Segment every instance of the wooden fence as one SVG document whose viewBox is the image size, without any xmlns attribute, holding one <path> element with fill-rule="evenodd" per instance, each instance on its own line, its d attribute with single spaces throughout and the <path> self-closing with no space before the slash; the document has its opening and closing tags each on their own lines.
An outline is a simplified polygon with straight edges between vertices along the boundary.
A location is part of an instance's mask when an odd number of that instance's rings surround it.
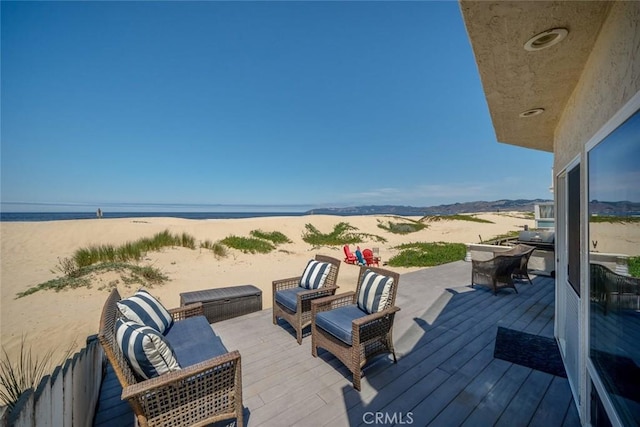
<svg viewBox="0 0 640 427">
<path fill-rule="evenodd" d="M 87 337 L 87 345 L 62 365 L 55 368 L 52 374 L 43 377 L 36 390 L 30 389 L 22 394 L 12 411 L 6 411 L 0 414 L 0 426 L 21 427 L 88 427 L 92 426 L 96 405 L 99 395 L 103 375 L 104 357 L 102 348 L 99 344 L 96 336 Z"/>
</svg>

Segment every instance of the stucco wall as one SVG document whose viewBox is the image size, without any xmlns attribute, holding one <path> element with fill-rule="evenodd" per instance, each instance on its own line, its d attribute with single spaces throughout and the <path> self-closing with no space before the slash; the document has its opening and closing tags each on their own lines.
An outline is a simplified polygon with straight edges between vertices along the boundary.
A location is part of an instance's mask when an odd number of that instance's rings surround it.
<svg viewBox="0 0 640 427">
<path fill-rule="evenodd" d="M 584 146 L 589 140 L 640 88 L 640 1 L 620 1 L 613 4 L 583 71 L 580 80 L 568 101 L 555 132 L 554 139 L 554 171 L 559 171 L 565 167 L 567 163 L 581 153 Z"/>
</svg>

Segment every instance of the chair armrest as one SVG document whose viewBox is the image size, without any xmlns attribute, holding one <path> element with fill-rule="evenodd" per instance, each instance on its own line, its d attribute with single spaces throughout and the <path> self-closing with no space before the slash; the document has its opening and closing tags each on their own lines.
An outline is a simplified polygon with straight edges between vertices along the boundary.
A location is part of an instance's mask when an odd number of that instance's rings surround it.
<svg viewBox="0 0 640 427">
<path fill-rule="evenodd" d="M 336 286 L 328 286 L 316 289 L 311 289 L 297 293 L 298 304 L 299 303 L 304 300 L 315 299 L 325 296 L 332 296 L 336 293 L 334 292 L 340 287 Z"/>
<path fill-rule="evenodd" d="M 400 310 L 400 308 L 394 306 L 387 309 L 374 313 L 365 316 L 357 319 L 353 320 L 353 325 L 360 327 L 367 324 L 375 321 L 379 319 L 383 318 Z"/>
<path fill-rule="evenodd" d="M 372 338 L 378 337 L 384 334 L 390 330 L 392 326 L 396 312 L 400 311 L 400 308 L 394 306 L 387 309 L 361 317 L 352 321 L 352 336 L 358 338 L 354 338 L 354 342 L 364 342 Z"/>
<path fill-rule="evenodd" d="M 476 260 L 472 260 L 472 271 L 474 272 L 492 275 L 495 270 L 495 258 L 483 261 Z"/>
<path fill-rule="evenodd" d="M 218 394 L 216 401 L 226 398 L 225 405 L 229 411 L 233 410 L 234 405 L 242 402 L 241 359 L 239 351 L 235 350 L 225 354 L 194 365 L 125 387 L 121 395 L 122 399 L 132 400 L 141 407 L 148 418 L 153 418 L 161 415 L 165 423 L 170 423 L 171 418 L 170 414 L 179 417 L 184 416 L 179 409 L 189 402 L 193 405 L 199 405 L 206 400 L 214 400 L 214 394 Z M 210 418 L 216 414 L 205 414 L 204 418 Z M 184 419 L 176 417 L 176 422 Z M 214 405 L 218 410 L 220 405 Z"/>
<path fill-rule="evenodd" d="M 299 283 L 302 277 L 298 276 L 299 277 L 294 277 L 290 278 L 275 280 L 272 282 L 273 286 L 273 291 L 274 293 L 281 290 L 287 289 L 294 288 L 299 285 Z"/>
<path fill-rule="evenodd" d="M 179 321 L 191 317 L 200 315 L 204 315 L 203 305 L 202 302 L 196 302 L 198 303 L 191 304 L 181 307 L 170 309 L 168 310 L 172 317 L 174 321 Z"/>
<path fill-rule="evenodd" d="M 312 308 L 313 313 L 335 309 L 344 306 L 350 305 L 354 303 L 355 292 L 350 291 L 337 295 L 324 297 L 312 300 L 311 302 Z"/>
</svg>

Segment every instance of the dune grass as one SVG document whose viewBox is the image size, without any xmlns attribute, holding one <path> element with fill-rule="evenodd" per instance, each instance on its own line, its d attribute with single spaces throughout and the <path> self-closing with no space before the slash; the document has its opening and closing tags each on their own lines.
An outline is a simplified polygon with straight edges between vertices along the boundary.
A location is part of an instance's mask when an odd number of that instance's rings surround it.
<svg viewBox="0 0 640 427">
<path fill-rule="evenodd" d="M 207 239 L 203 242 L 201 242 L 200 247 L 206 249 L 211 250 L 216 258 L 225 258 L 228 254 L 226 247 L 222 243 L 218 242 L 213 242 Z"/>
<path fill-rule="evenodd" d="M 466 252 L 466 245 L 459 243 L 434 242 L 430 243 L 424 242 L 416 242 L 399 245 L 394 248 L 400 249 L 400 253 L 389 259 L 388 265 L 395 267 L 430 267 L 464 259 Z"/>
<path fill-rule="evenodd" d="M 156 234 L 151 238 L 143 238 L 136 241 L 126 243 L 120 246 L 106 245 L 95 245 L 79 249 L 73 254 L 72 258 L 78 268 L 84 267 L 98 263 L 105 262 L 118 262 L 139 261 L 148 251 L 158 251 L 165 247 L 170 247 L 177 246 L 195 249 L 195 238 L 187 233 L 177 234 L 173 234 L 166 230 Z"/>
<path fill-rule="evenodd" d="M 2 354 L 0 358 L 0 402 L 8 407 L 9 411 L 14 407 L 23 392 L 29 389 L 35 390 L 46 373 L 51 366 L 54 351 L 50 350 L 43 354 L 42 359 L 33 356 L 32 347 L 25 347 L 25 334 L 21 338 L 20 349 L 16 360 L 11 360 L 5 349 L 2 349 Z M 73 353 L 71 352 L 76 343 L 72 343 L 62 356 L 60 361 L 64 361 Z"/>
<path fill-rule="evenodd" d="M 128 285 L 137 284 L 148 286 L 164 283 L 169 278 L 156 268 L 148 266 L 139 266 L 130 263 L 140 261 L 148 251 L 157 251 L 169 246 L 177 246 L 195 249 L 196 245 L 194 237 L 186 233 L 173 234 L 166 230 L 155 234 L 152 238 L 144 238 L 118 246 L 108 245 L 95 245 L 76 250 L 71 258 L 58 259 L 58 265 L 51 269 L 53 273 L 62 273 L 63 276 L 37 285 L 17 294 L 17 299 L 41 290 L 60 290 L 91 286 L 90 275 L 113 271 L 119 272 L 121 281 Z"/>
<path fill-rule="evenodd" d="M 407 218 L 396 216 L 392 217 L 400 220 L 399 222 L 395 221 L 386 221 L 378 220 L 378 227 L 382 229 L 395 234 L 399 234 L 403 235 L 419 231 L 429 226 L 422 222 Z"/>
<path fill-rule="evenodd" d="M 386 239 L 380 236 L 366 233 L 357 233 L 358 229 L 346 222 L 340 222 L 334 226 L 334 229 L 329 233 L 321 233 L 316 227 L 309 223 L 305 225 L 306 231 L 302 236 L 303 241 L 310 244 L 315 248 L 323 246 L 339 246 L 347 244 L 355 244 L 363 242 L 366 238 L 376 241 L 384 243 Z"/>
</svg>

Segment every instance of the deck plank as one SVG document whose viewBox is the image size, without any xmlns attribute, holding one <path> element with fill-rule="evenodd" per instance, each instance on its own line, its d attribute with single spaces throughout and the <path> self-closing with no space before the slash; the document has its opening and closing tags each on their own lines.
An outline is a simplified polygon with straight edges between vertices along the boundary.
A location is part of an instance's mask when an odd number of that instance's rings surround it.
<svg viewBox="0 0 640 427">
<path fill-rule="evenodd" d="M 437 426 L 514 424 L 535 426 L 552 425 L 579 426 L 579 419 L 567 380 L 493 358 L 497 326 L 553 337 L 555 281 L 547 277 L 533 277 L 533 285 L 517 282 L 518 294 L 507 288 L 494 295 L 490 288 L 469 287 L 471 264 L 461 261 L 453 263 L 401 275 L 396 304 L 400 307 L 394 327 L 394 341 L 399 362 L 395 365 L 388 356 L 381 356 L 364 369 L 361 393 L 353 390 L 351 373 L 331 354 L 321 349 L 317 358 L 311 356 L 311 336 L 305 336 L 302 345 L 298 345 L 292 328 L 284 322 L 272 323 L 271 309 L 216 323 L 211 325 L 229 349 L 239 349 L 242 357 L 243 396 L 249 426 L 346 426 L 369 425 L 376 413 L 386 414 L 386 425 L 406 423 L 410 412 L 413 425 Z"/>
</svg>

